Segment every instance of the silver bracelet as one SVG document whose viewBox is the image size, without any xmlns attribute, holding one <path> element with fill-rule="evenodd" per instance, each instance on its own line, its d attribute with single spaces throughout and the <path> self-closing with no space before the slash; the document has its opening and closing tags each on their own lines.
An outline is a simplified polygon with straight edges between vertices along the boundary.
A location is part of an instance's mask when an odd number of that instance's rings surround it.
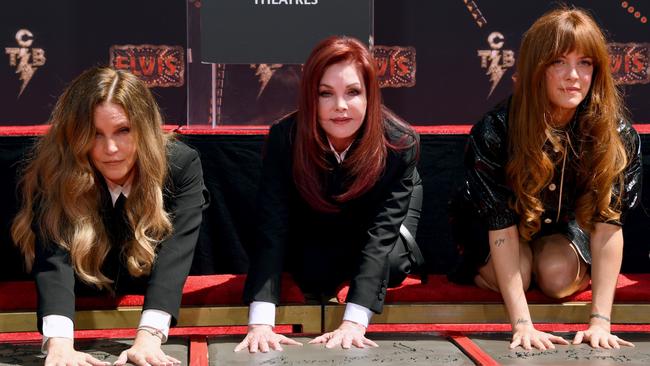
<svg viewBox="0 0 650 366">
<path fill-rule="evenodd" d="M 152 335 L 153 336 L 158 337 L 161 341 L 162 342 L 164 338 L 164 334 L 163 334 L 162 330 L 149 326 L 140 326 L 137 328 L 137 332 L 141 330 L 146 332 Z"/>
<path fill-rule="evenodd" d="M 591 313 L 589 318 L 592 319 L 592 318 L 596 318 L 607 321 L 609 323 L 611 323 L 611 319 L 610 318 L 600 314 L 596 313 Z"/>
</svg>

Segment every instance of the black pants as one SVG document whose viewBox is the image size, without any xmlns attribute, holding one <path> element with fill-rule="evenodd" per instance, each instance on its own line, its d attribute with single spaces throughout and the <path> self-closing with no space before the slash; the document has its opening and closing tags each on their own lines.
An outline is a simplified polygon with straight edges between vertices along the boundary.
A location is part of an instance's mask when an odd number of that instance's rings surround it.
<svg viewBox="0 0 650 366">
<path fill-rule="evenodd" d="M 295 257 L 289 261 L 297 264 L 288 270 L 303 292 L 308 294 L 310 298 L 318 298 L 327 299 L 332 297 L 342 283 L 351 279 L 359 262 L 358 256 L 327 247 L 305 247 L 299 256 L 310 259 L 308 266 L 303 259 Z M 401 284 L 408 274 L 412 272 L 411 263 L 407 256 L 412 255 L 408 250 L 404 238 L 400 235 L 388 256 L 390 270 L 388 281 L 388 287 L 395 287 Z M 423 188 L 421 184 L 415 184 L 411 198 L 407 215 L 402 225 L 407 229 L 411 236 L 415 238 L 421 213 L 423 194 Z M 421 183 L 418 175 L 416 183 Z"/>
</svg>

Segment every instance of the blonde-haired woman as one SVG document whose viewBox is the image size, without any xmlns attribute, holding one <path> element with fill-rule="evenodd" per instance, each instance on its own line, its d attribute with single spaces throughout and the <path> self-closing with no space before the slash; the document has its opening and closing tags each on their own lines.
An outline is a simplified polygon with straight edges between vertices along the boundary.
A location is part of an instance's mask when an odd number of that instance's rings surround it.
<svg viewBox="0 0 650 366">
<path fill-rule="evenodd" d="M 614 348 L 632 344 L 610 334 L 610 319 L 615 287 L 621 264 L 623 245 L 622 227 L 627 210 L 636 205 L 640 192 L 641 169 L 639 136 L 625 117 L 621 98 L 611 75 L 607 46 L 603 33 L 593 19 L 583 10 L 563 8 L 548 13 L 539 18 L 524 35 L 519 54 L 514 96 L 487 114 L 472 128 L 465 155 L 466 176 L 462 188 L 451 202 L 451 219 L 454 238 L 462 254 L 461 266 L 449 277 L 459 282 L 472 283 L 501 293 L 509 314 L 513 331 L 512 347 L 554 349 L 553 343 L 567 344 L 565 339 L 534 329 L 524 293 L 533 279 L 545 294 L 554 298 L 561 298 L 592 285 L 593 295 L 588 329 L 577 333 L 572 343 L 588 342 L 594 347 Z"/>
<path fill-rule="evenodd" d="M 38 327 L 43 335 L 43 350 L 47 352 L 46 365 L 101 365 L 106 364 L 85 353 L 75 351 L 73 345 L 73 323 L 75 307 L 75 294 L 106 290 L 112 293 L 144 292 L 145 298 L 144 309 L 133 346 L 121 354 L 115 364 L 125 364 L 127 360 L 139 365 L 170 365 L 180 362 L 161 351 L 161 343 L 166 340 L 169 327 L 176 322 L 184 283 L 190 267 L 204 209 L 208 202 L 198 154 L 187 146 L 172 139 L 161 130 L 162 119 L 154 98 L 143 82 L 130 73 L 106 68 L 93 68 L 84 72 L 71 83 L 60 97 L 52 113 L 50 130 L 36 145 L 31 159 L 27 162 L 21 182 L 22 206 L 12 225 L 12 237 L 23 252 L 27 268 L 33 272 L 38 292 Z"/>
</svg>

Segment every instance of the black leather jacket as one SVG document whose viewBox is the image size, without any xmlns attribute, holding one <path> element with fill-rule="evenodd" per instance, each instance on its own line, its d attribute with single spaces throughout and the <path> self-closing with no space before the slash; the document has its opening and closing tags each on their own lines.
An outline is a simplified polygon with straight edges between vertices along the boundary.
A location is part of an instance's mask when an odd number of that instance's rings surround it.
<svg viewBox="0 0 650 366">
<path fill-rule="evenodd" d="M 465 178 L 454 200 L 463 200 L 466 204 L 455 202 L 461 206 L 474 208 L 479 217 L 485 221 L 489 230 L 502 229 L 518 223 L 518 216 L 508 205 L 514 194 L 506 182 L 505 166 L 508 160 L 508 100 L 501 103 L 488 113 L 472 128 L 466 147 L 464 162 L 466 171 Z M 562 162 L 556 164 L 556 171 L 551 183 L 542 193 L 541 198 L 545 210 L 541 218 L 541 234 L 547 228 L 560 224 L 575 220 L 574 212 L 576 193 L 576 173 L 580 155 L 579 126 L 575 117 L 568 131 L 572 145 L 578 154 L 568 154 L 567 159 L 559 215 L 558 211 L 561 170 Z M 628 153 L 628 164 L 624 171 L 625 189 L 621 197 L 621 217 L 619 221 L 608 222 L 613 224 L 622 225 L 628 210 L 636 206 L 640 200 L 642 172 L 640 142 L 639 135 L 628 121 L 621 120 L 618 129 L 619 133 Z M 612 203 L 620 193 L 618 185 L 614 183 Z M 549 153 L 554 154 L 553 150 L 549 148 Z M 599 221 L 597 216 L 594 221 Z"/>
</svg>

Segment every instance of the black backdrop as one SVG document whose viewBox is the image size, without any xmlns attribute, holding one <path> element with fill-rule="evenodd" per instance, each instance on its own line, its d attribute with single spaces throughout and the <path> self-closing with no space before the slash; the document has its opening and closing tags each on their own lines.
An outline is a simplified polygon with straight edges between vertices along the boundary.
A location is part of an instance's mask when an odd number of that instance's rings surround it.
<svg viewBox="0 0 650 366">
<path fill-rule="evenodd" d="M 0 125 L 28 125 L 45 123 L 58 96 L 66 84 L 82 71 L 92 66 L 108 64 L 111 45 L 141 44 L 156 44 L 179 45 L 185 48 L 186 38 L 185 16 L 186 6 L 183 0 L 162 1 L 152 0 L 139 0 L 135 1 L 117 0 L 108 2 L 75 0 L 23 0 L 2 3 L 0 13 L 0 45 L 3 49 L 7 47 L 18 47 L 15 36 L 18 29 L 27 29 L 33 33 L 33 47 L 44 49 L 46 64 L 38 68 L 21 96 L 17 98 L 21 83 L 15 66 L 9 65 L 9 56 L 4 54 L 4 60 L 0 65 L 0 99 L 2 103 L 0 110 Z M 169 122 L 184 121 L 186 112 L 186 93 L 184 84 L 183 87 L 153 88 L 154 92 Z"/>
<path fill-rule="evenodd" d="M 260 155 L 263 145 L 264 135 L 188 135 L 181 138 L 200 152 L 203 166 L 205 183 L 211 195 L 211 205 L 205 213 L 192 271 L 195 274 L 222 273 L 245 273 L 248 267 L 247 249 L 251 247 L 254 231 L 252 217 L 255 211 L 254 198 L 260 176 L 261 160 Z M 447 220 L 447 200 L 457 183 L 462 177 L 462 153 L 466 137 L 462 135 L 422 135 L 421 140 L 421 156 L 418 168 L 422 175 L 424 190 L 424 204 L 417 239 L 427 262 L 429 273 L 446 273 L 456 264 L 457 256 L 451 241 Z M 628 215 L 624 229 L 625 245 L 624 249 L 623 272 L 650 272 L 648 229 L 650 225 L 650 195 L 645 194 L 639 207 Z M 0 211 L 0 280 L 26 278 L 19 253 L 11 244 L 9 233 L 10 222 L 16 210 L 16 203 L 11 194 L 5 193 Z M 5 178 L 0 181 L 0 192 L 10 192 L 14 191 L 17 164 L 33 141 L 33 137 L 0 137 L 0 170 Z M 650 172 L 650 135 L 642 135 L 643 168 L 646 173 Z M 648 192 L 650 188 L 650 178 L 643 182 L 643 191 Z"/>
<path fill-rule="evenodd" d="M 415 73 L 409 86 L 383 88 L 386 104 L 412 123 L 420 125 L 471 124 L 484 112 L 510 92 L 514 67 L 505 67 L 503 76 L 490 96 L 491 82 L 477 52 L 492 49 L 487 41 L 489 35 L 498 31 L 503 37 L 503 43 L 497 51 L 513 51 L 516 60 L 521 34 L 539 15 L 557 4 L 553 1 L 485 0 L 467 1 L 375 0 L 375 44 L 391 47 L 411 47 L 415 53 Z M 56 97 L 73 77 L 88 67 L 109 62 L 111 45 L 156 45 L 179 46 L 188 52 L 184 60 L 197 64 L 201 56 L 187 51 L 188 43 L 200 50 L 187 31 L 187 15 L 198 14 L 202 0 L 115 0 L 108 2 L 80 0 L 23 0 L 4 2 L 0 14 L 0 47 L 17 48 L 16 31 L 27 28 L 34 35 L 31 47 L 44 49 L 46 62 L 38 68 L 22 94 L 18 98 L 21 82 L 6 50 L 0 68 L 0 125 L 45 124 Z M 635 122 L 650 123 L 650 49 L 650 3 L 646 0 L 619 1 L 615 0 L 599 1 L 575 0 L 567 2 L 589 8 L 608 33 L 611 42 L 638 45 L 634 53 L 636 64 L 628 58 L 628 68 L 641 71 L 632 73 L 643 83 L 623 86 Z M 256 107 L 258 93 L 247 90 L 256 87 L 245 82 L 255 70 L 247 65 L 227 65 L 226 70 L 235 70 L 233 75 L 225 74 L 228 90 L 234 97 L 224 99 L 224 108 L 236 112 L 241 104 L 250 109 Z M 153 88 L 169 123 L 186 123 L 188 114 L 187 81 L 178 86 Z M 285 103 L 283 111 L 295 104 L 295 94 L 288 92 L 284 99 L 270 98 L 268 103 L 274 105 Z M 207 108 L 197 100 L 202 97 L 192 95 L 189 107 Z M 269 123 L 276 115 L 265 110 L 269 117 L 256 119 L 255 124 Z M 295 75 L 289 75 L 290 83 L 297 83 Z M 206 124 L 208 120 L 194 120 L 193 123 Z M 235 122 L 243 124 L 249 122 L 242 118 Z M 231 113 L 226 119 L 237 118 Z M 295 30 L 298 35 L 305 30 Z M 185 82 L 192 76 L 185 75 Z"/>
<path fill-rule="evenodd" d="M 481 13 L 475 20 L 463 1 L 375 0 L 375 44 L 415 50 L 416 74 L 409 86 L 383 88 L 386 104 L 414 124 L 470 124 L 499 100 L 509 94 L 513 67 L 507 68 L 489 98 L 490 82 L 477 52 L 492 49 L 486 39 L 494 32 L 501 32 L 504 42 L 499 51 L 514 50 L 515 58 L 521 32 L 538 16 L 553 5 L 546 1 L 486 0 L 468 1 L 478 6 Z M 0 16 L 0 46 L 7 48 L 18 48 L 15 36 L 18 29 L 28 29 L 33 35 L 32 47 L 45 50 L 45 64 L 38 67 L 22 94 L 18 97 L 21 81 L 6 52 L 0 67 L 0 125 L 29 125 L 45 123 L 57 96 L 68 82 L 82 70 L 94 65 L 108 63 L 111 45 L 162 45 L 187 47 L 186 28 L 186 9 L 199 10 L 200 1 L 115 0 L 108 2 L 73 0 L 25 0 L 4 3 Z M 252 201 L 258 182 L 263 135 L 191 135 L 183 138 L 201 152 L 206 181 L 213 199 L 203 225 L 193 273 L 244 272 L 247 267 L 246 248 L 250 246 Z M 423 135 L 420 168 L 425 183 L 425 205 L 418 240 L 423 247 L 430 272 L 442 274 L 452 267 L 456 258 L 446 225 L 446 201 L 455 183 L 460 179 L 462 153 L 465 135 Z M 641 20 L 650 14 L 650 3 L 646 1 L 611 1 L 574 1 L 593 10 L 598 21 L 608 29 L 611 41 L 622 43 L 638 43 L 636 54 L 646 67 L 640 77 L 645 83 L 623 86 L 635 122 L 650 123 L 648 64 L 649 24 Z M 32 137 L 0 137 L 0 187 L 5 194 L 0 213 L 0 279 L 25 277 L 19 255 L 10 243 L 8 228 L 15 211 L 14 191 L 17 165 L 32 142 Z M 650 270 L 647 235 L 650 221 L 644 207 L 650 207 L 650 195 L 643 196 L 642 208 L 632 212 L 625 228 L 626 245 L 623 269 L 629 272 L 646 272 Z M 153 89 L 169 123 L 185 124 L 188 110 L 186 82 L 180 86 L 157 87 Z M 645 172 L 650 172 L 650 136 L 644 135 L 643 142 Z M 231 86 L 241 99 L 258 94 L 234 82 Z M 240 70 L 252 71 L 250 65 L 239 65 Z M 261 118 L 256 124 L 270 122 L 271 118 Z M 290 104 L 295 94 L 283 101 Z"/>
<path fill-rule="evenodd" d="M 477 50 L 491 50 L 486 38 L 493 32 L 499 32 L 504 36 L 502 50 L 513 50 L 517 56 L 522 33 L 542 14 L 558 4 L 554 1 L 479 0 L 471 2 L 477 5 L 486 22 L 483 26 L 479 27 L 462 1 L 377 0 L 375 10 L 375 35 L 377 44 L 414 46 L 417 51 L 417 84 L 411 88 L 397 89 L 385 88 L 383 94 L 388 105 L 413 124 L 471 124 L 500 100 L 504 99 L 511 91 L 514 67 L 508 68 L 489 99 L 490 81 L 485 68 L 481 68 Z M 636 122 L 650 123 L 650 68 L 650 22 L 643 23 L 621 5 L 622 1 L 587 1 L 566 2 L 590 9 L 597 20 L 608 31 L 610 42 L 645 44 L 645 84 L 624 86 L 628 105 Z M 627 1 L 642 15 L 650 17 L 650 1 Z"/>
</svg>

